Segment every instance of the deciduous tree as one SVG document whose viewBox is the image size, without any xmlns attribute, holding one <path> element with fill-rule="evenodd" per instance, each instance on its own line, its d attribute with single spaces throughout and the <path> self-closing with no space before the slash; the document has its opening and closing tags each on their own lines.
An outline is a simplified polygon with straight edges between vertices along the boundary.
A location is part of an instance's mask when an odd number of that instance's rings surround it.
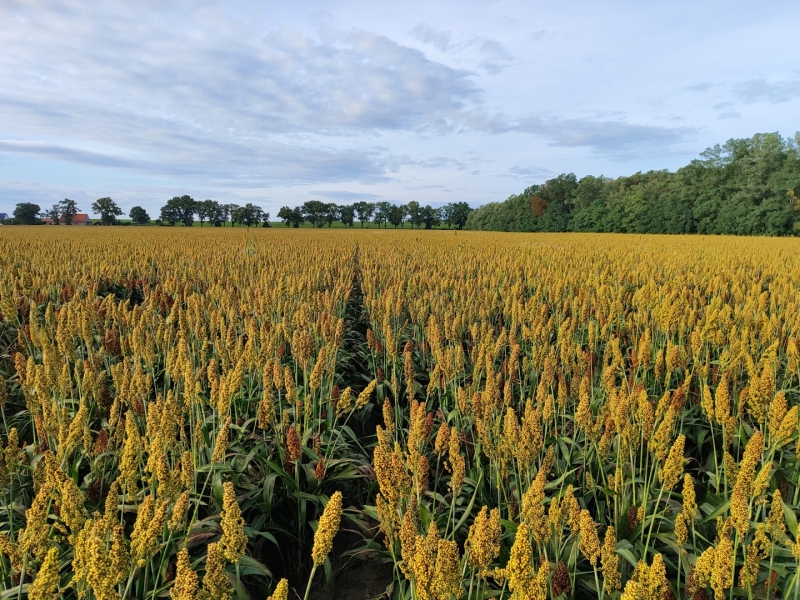
<svg viewBox="0 0 800 600">
<path fill-rule="evenodd" d="M 80 209 L 78 208 L 77 203 L 73 200 L 66 198 L 59 204 L 62 219 L 65 225 L 71 225 L 74 217 Z"/>
<path fill-rule="evenodd" d="M 194 216 L 197 210 L 198 203 L 188 195 L 179 196 L 181 197 L 176 196 L 169 200 L 166 205 L 162 208 L 161 215 L 161 219 L 169 222 L 173 225 L 178 222 L 182 222 L 184 226 L 191 227 L 194 221 Z"/>
<path fill-rule="evenodd" d="M 284 206 L 278 211 L 278 217 L 289 227 L 297 228 L 306 220 L 301 209 Z"/>
<path fill-rule="evenodd" d="M 343 224 L 348 227 L 353 227 L 354 222 L 355 208 L 353 205 L 344 205 L 339 208 L 340 219 Z"/>
<path fill-rule="evenodd" d="M 318 200 L 311 200 L 304 203 L 301 208 L 305 220 L 309 221 L 313 227 L 322 226 L 326 212 L 326 204 Z"/>
<path fill-rule="evenodd" d="M 101 223 L 104 225 L 114 225 L 116 222 L 116 217 L 121 215 L 124 213 L 114 200 L 109 197 L 105 197 L 97 200 L 91 205 L 92 211 L 101 215 Z"/>
<path fill-rule="evenodd" d="M 361 201 L 354 204 L 354 208 L 363 229 L 363 227 L 365 222 L 369 222 L 373 215 L 375 211 L 375 204 Z"/>
<path fill-rule="evenodd" d="M 150 216 L 143 207 L 139 206 L 135 206 L 129 211 L 129 216 L 133 222 L 140 225 L 144 225 L 148 224 L 150 220 Z"/>
<path fill-rule="evenodd" d="M 60 204 L 54 204 L 50 210 L 45 211 L 44 216 L 52 221 L 54 225 L 59 225 L 61 219 L 60 208 Z"/>
</svg>

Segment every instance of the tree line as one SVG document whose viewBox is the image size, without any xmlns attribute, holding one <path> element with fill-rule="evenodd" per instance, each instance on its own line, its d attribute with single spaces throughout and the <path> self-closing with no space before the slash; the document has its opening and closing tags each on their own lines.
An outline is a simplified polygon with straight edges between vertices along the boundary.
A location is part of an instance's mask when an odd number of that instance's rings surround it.
<svg viewBox="0 0 800 600">
<path fill-rule="evenodd" d="M 395 228 L 409 222 L 412 227 L 431 229 L 444 225 L 461 229 L 465 227 L 472 208 L 465 202 L 450 203 L 440 208 L 421 206 L 416 200 L 405 204 L 358 202 L 351 205 L 339 205 L 311 199 L 298 207 L 282 206 L 277 216 L 289 227 L 298 227 L 307 222 L 313 227 L 330 226 L 337 221 L 348 227 L 353 227 L 357 220 L 363 228 L 365 223 L 373 223 L 385 227 L 391 223 Z M 198 201 L 187 195 L 172 197 L 160 210 L 159 218 L 154 221 L 156 225 L 173 226 L 177 224 L 192 226 L 196 220 L 203 226 L 207 220 L 209 225 L 217 227 L 225 226 L 229 222 L 234 225 L 270 227 L 270 213 L 251 203 L 242 206 L 222 203 L 211 199 Z M 28 203 L 17 204 L 13 220 L 14 224 L 38 224 L 44 218 L 50 219 L 54 224 L 71 224 L 74 216 L 80 210 L 74 200 L 66 199 L 43 212 L 38 204 Z M 123 212 L 113 199 L 107 197 L 96 200 L 91 206 L 94 213 L 100 215 L 100 225 L 116 225 Z M 151 222 L 151 216 L 141 206 L 134 206 L 128 214 L 133 223 L 145 225 Z"/>
<path fill-rule="evenodd" d="M 202 227 L 207 220 L 211 226 L 219 227 L 224 226 L 229 222 L 233 225 L 239 224 L 251 227 L 260 225 L 264 227 L 270 227 L 270 214 L 255 204 L 248 203 L 243 206 L 231 203 L 223 203 L 209 199 L 201 201 L 197 201 L 187 195 L 173 197 L 160 209 L 160 216 L 155 223 L 173 226 L 179 222 L 186 226 L 192 226 L 195 220 L 199 221 Z"/>
<path fill-rule="evenodd" d="M 734 139 L 706 150 L 698 158 L 674 172 L 665 170 L 644 172 L 614 179 L 601 176 L 587 176 L 579 179 L 572 173 L 562 174 L 539 185 L 534 185 L 502 202 L 489 203 L 472 212 L 467 223 L 467 229 L 507 231 L 666 233 L 734 234 L 739 235 L 800 235 L 800 132 L 791 139 L 784 139 L 776 132 L 743 139 Z"/>
<path fill-rule="evenodd" d="M 307 221 L 314 227 L 331 226 L 333 222 L 339 221 L 347 227 L 353 227 L 357 220 L 363 229 L 365 223 L 373 223 L 385 227 L 389 225 L 400 228 L 408 221 L 413 228 L 433 229 L 443 224 L 450 228 L 462 229 L 466 226 L 469 215 L 473 209 L 465 202 L 450 203 L 440 208 L 435 208 L 429 205 L 421 206 L 416 200 L 405 204 L 395 204 L 384 201 L 375 203 L 362 201 L 347 205 L 339 205 L 311 199 L 298 207 L 283 206 L 278 213 L 278 217 L 289 227 L 298 227 Z"/>
<path fill-rule="evenodd" d="M 250 203 L 243 206 L 232 204 L 225 204 L 212 200 L 197 201 L 187 195 L 173 197 L 161 208 L 159 218 L 155 220 L 155 224 L 173 226 L 180 223 L 186 226 L 193 226 L 195 220 L 199 220 L 202 226 L 206 220 L 213 226 L 223 226 L 227 223 L 251 226 L 261 224 L 265 227 L 269 227 L 270 214 L 259 207 Z M 14 212 L 12 223 L 29 225 L 42 223 L 42 219 L 49 219 L 55 224 L 71 224 L 74 217 L 80 210 L 74 200 L 66 199 L 43 211 L 39 205 L 32 203 L 18 203 Z M 100 215 L 99 225 L 120 225 L 118 218 L 124 212 L 113 199 L 106 197 L 93 202 L 91 206 L 93 213 Z M 134 223 L 141 225 L 149 224 L 152 219 L 145 209 L 140 206 L 134 206 L 129 213 L 130 220 Z"/>
</svg>

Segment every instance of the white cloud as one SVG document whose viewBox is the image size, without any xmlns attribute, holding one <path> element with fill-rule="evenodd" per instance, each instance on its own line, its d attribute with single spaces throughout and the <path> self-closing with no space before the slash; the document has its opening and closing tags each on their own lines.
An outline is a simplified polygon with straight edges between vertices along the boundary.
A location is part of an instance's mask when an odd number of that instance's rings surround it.
<svg viewBox="0 0 800 600">
<path fill-rule="evenodd" d="M 704 92 L 711 88 L 712 84 L 708 82 L 700 82 L 695 84 L 685 87 L 685 89 L 690 91 L 697 92 Z"/>
<path fill-rule="evenodd" d="M 366 193 L 362 192 L 355 192 L 343 190 L 313 190 L 308 192 L 309 195 L 322 197 L 338 201 L 353 202 L 365 200 L 372 201 L 380 200 L 381 196 L 377 194 Z"/>
<path fill-rule="evenodd" d="M 495 75 L 514 63 L 515 58 L 501 42 L 495 39 L 472 35 L 468 36 L 461 36 L 459 40 L 453 41 L 453 36 L 450 31 L 437 29 L 421 23 L 411 29 L 410 36 L 420 42 L 434 47 L 441 52 L 448 52 L 469 60 L 491 75 Z"/>
<path fill-rule="evenodd" d="M 514 165 L 508 168 L 508 176 L 528 181 L 532 178 L 543 179 L 557 175 L 549 169 L 542 167 L 533 165 L 529 166 Z"/>
<path fill-rule="evenodd" d="M 411 37 L 425 44 L 429 44 L 435 47 L 442 52 L 447 52 L 450 48 L 452 34 L 448 31 L 441 31 L 420 23 L 413 28 L 410 33 Z"/>
<path fill-rule="evenodd" d="M 543 40 L 548 33 L 546 29 L 540 29 L 533 32 L 529 36 L 531 41 L 537 42 Z"/>
<path fill-rule="evenodd" d="M 787 102 L 796 97 L 800 97 L 800 78 L 789 79 L 780 81 L 770 82 L 763 78 L 758 78 L 745 81 L 738 83 L 733 86 L 733 91 L 736 96 L 744 101 L 751 103 L 763 100 L 774 104 Z"/>
<path fill-rule="evenodd" d="M 633 124 L 620 120 L 567 119 L 560 118 L 532 116 L 519 120 L 514 129 L 537 134 L 546 138 L 551 146 L 572 148 L 585 147 L 595 152 L 619 159 L 629 160 L 645 153 L 666 155 L 676 151 L 677 147 L 684 144 L 696 134 L 698 130 L 687 127 L 666 127 L 642 124 Z"/>
<path fill-rule="evenodd" d="M 736 119 L 741 118 L 741 113 L 739 113 L 731 102 L 722 102 L 712 106 L 713 110 L 717 111 L 717 119 L 722 120 L 732 119 Z"/>
<path fill-rule="evenodd" d="M 208 7 L 183 15 L 183 29 L 176 32 L 157 10 L 146 27 L 130 32 L 128 24 L 137 22 L 138 5 L 121 8 L 112 16 L 72 10 L 30 10 L 21 24 L 0 29 L 0 43 L 17 51 L 0 55 L 0 80 L 13 83 L 0 88 L 0 116 L 7 138 L 0 150 L 98 166 L 128 169 L 168 176 L 203 177 L 236 185 L 325 181 L 373 181 L 383 178 L 397 161 L 390 153 L 354 139 L 379 135 L 381 131 L 445 133 L 463 127 L 481 101 L 481 91 L 467 72 L 428 59 L 423 53 L 378 34 L 356 29 L 340 30 L 323 24 L 313 36 L 284 25 L 261 33 Z M 0 8 L 0 20 L 8 22 L 19 7 Z"/>
</svg>

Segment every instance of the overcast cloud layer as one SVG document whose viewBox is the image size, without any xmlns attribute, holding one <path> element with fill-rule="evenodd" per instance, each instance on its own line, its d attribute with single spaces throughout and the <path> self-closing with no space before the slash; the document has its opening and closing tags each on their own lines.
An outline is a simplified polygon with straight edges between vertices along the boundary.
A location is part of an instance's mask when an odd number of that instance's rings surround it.
<svg viewBox="0 0 800 600">
<path fill-rule="evenodd" d="M 0 212 L 11 212 L 18 201 L 33 201 L 44 207 L 70 196 L 86 211 L 96 197 L 111 196 L 126 210 L 138 203 L 157 216 L 159 206 L 176 193 L 240 203 L 252 201 L 271 211 L 313 198 L 345 203 L 364 199 L 439 204 L 463 199 L 475 206 L 505 197 L 562 172 L 616 176 L 654 168 L 678 168 L 710 145 L 768 130 L 791 136 L 800 128 L 799 4 L 795 2 L 552 2 L 508 1 L 368 3 L 358 2 L 104 2 L 3 0 L 0 9 Z"/>
</svg>

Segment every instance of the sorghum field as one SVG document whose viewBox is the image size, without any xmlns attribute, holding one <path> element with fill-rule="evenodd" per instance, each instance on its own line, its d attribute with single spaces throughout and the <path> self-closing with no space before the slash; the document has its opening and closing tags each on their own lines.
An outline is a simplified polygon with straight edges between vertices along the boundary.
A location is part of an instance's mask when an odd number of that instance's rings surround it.
<svg viewBox="0 0 800 600">
<path fill-rule="evenodd" d="M 350 230 L 245 230 L 133 228 L 1 227 L 0 237 L 0 399 L 1 411 L 0 598 L 197 599 L 337 597 L 337 573 L 365 559 L 386 567 L 389 595 L 396 599 L 561 598 L 669 599 L 796 598 L 800 595 L 797 509 L 800 498 L 798 415 L 800 363 L 800 241 L 792 239 Z"/>
</svg>

